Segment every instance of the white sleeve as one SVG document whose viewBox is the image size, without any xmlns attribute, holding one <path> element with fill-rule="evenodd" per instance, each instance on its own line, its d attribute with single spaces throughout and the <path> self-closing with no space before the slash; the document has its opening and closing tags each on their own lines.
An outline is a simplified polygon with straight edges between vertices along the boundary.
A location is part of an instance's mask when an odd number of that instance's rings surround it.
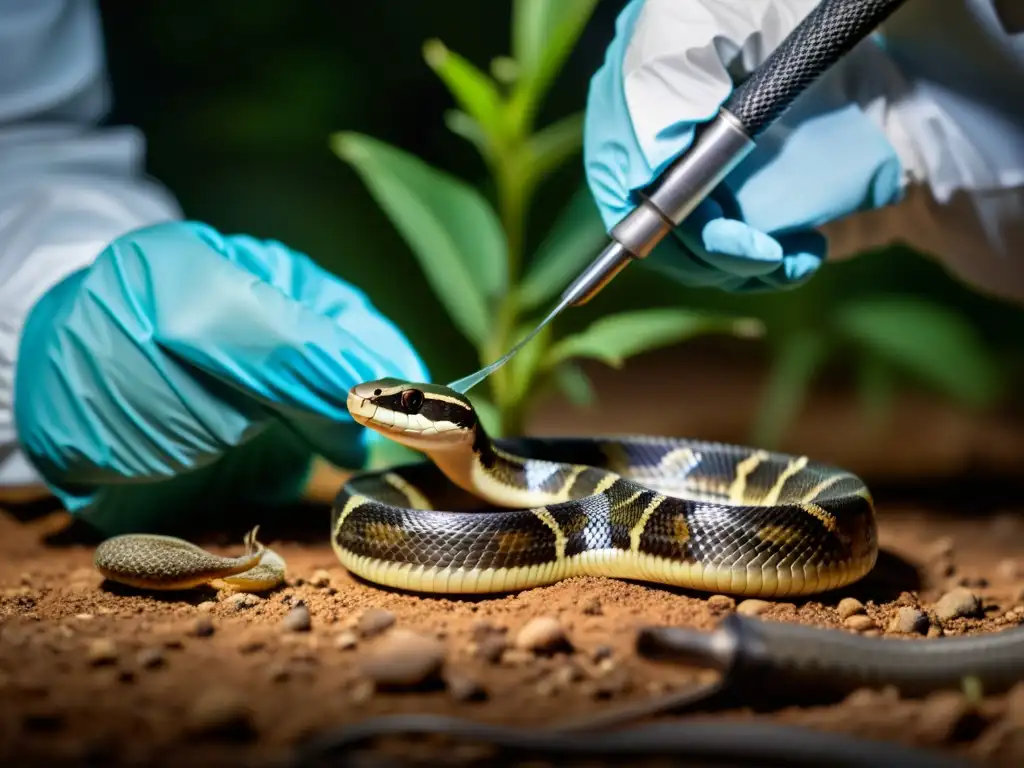
<svg viewBox="0 0 1024 768">
<path fill-rule="evenodd" d="M 953 276 L 985 294 L 1024 304 L 1024 100 L 1024 47 L 1020 46 L 1024 27 L 1024 4 L 981 0 L 954 0 L 940 4 L 907 3 L 882 26 L 883 44 L 851 74 L 851 92 L 885 132 L 903 162 L 910 184 L 902 203 L 880 210 L 860 213 L 824 227 L 832 258 L 842 259 L 892 243 L 904 243 L 938 261 Z"/>
<path fill-rule="evenodd" d="M 904 203 L 823 226 L 833 256 L 840 259 L 892 242 L 905 242 L 938 259 L 950 272 L 973 287 L 1000 297 L 1024 301 L 1024 99 L 1024 48 L 1021 44 L 1024 15 L 1021 3 L 1000 3 L 995 0 L 951 0 L 941 3 L 906 3 L 882 25 L 877 36 L 856 48 L 828 74 L 829 81 L 883 130 L 903 165 Z M 756 68 L 820 0 L 643 0 L 622 63 L 622 86 L 637 142 L 654 168 L 681 150 L 680 139 L 663 129 L 684 115 L 711 115 L 728 94 L 733 79 Z"/>
<path fill-rule="evenodd" d="M 93 0 L 0 0 L 0 489 L 39 484 L 38 475 L 19 450 L 13 416 L 13 386 L 18 345 L 25 316 L 38 298 L 70 273 L 90 263 L 111 240 L 141 225 L 182 218 L 174 198 L 144 174 L 144 138 L 132 128 L 99 128 L 98 123 L 108 108 L 109 94 L 99 16 Z"/>
</svg>

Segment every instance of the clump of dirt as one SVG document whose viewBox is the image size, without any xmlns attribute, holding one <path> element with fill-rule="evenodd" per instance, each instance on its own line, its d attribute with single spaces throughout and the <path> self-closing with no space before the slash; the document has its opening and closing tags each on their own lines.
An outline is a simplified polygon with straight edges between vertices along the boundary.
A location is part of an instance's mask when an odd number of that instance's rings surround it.
<svg viewBox="0 0 1024 768">
<path fill-rule="evenodd" d="M 326 542 L 274 541 L 274 524 L 263 524 L 261 537 L 288 560 L 289 585 L 260 597 L 210 589 L 155 595 L 109 585 L 91 568 L 91 546 L 46 544 L 65 521 L 61 515 L 30 524 L 0 516 L 0 759 L 9 764 L 265 765 L 317 733 L 380 714 L 438 713 L 505 725 L 547 726 L 647 700 L 714 678 L 714 673 L 645 659 L 635 652 L 636 630 L 651 623 L 709 629 L 731 611 L 870 635 L 897 635 L 910 641 L 1002 630 L 1024 621 L 1024 560 L 1017 545 L 1024 521 L 1010 513 L 983 521 L 948 518 L 927 509 L 879 508 L 883 556 L 873 574 L 852 588 L 811 601 L 746 601 L 613 580 L 577 577 L 549 587 L 486 599 L 436 598 L 397 593 L 354 580 L 338 563 Z M 740 706 L 702 715 L 714 718 L 751 718 L 927 747 L 1002 765 L 1024 762 L 1024 684 L 1008 694 L 976 701 L 954 690 L 919 700 L 904 700 L 891 690 L 860 690 L 839 703 L 759 712 Z M 483 764 L 494 755 L 471 744 L 454 748 L 427 740 L 405 745 L 403 754 L 431 755 L 431 764 Z M 238 553 L 240 544 L 208 547 L 226 554 Z"/>
</svg>

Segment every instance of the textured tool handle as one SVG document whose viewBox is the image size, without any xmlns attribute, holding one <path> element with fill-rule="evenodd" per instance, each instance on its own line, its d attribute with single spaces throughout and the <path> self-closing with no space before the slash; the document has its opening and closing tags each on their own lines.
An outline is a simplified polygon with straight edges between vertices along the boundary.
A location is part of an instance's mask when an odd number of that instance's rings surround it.
<svg viewBox="0 0 1024 768">
<path fill-rule="evenodd" d="M 755 138 L 773 123 L 812 82 L 873 31 L 883 20 L 894 12 L 906 0 L 822 0 L 771 54 L 766 61 L 733 92 L 723 108 L 737 118 L 750 138 Z"/>
</svg>

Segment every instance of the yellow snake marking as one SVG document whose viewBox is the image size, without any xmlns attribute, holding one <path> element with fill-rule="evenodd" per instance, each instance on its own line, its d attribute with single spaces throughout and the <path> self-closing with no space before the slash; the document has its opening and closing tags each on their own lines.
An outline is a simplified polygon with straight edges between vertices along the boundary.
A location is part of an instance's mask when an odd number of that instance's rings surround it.
<svg viewBox="0 0 1024 768">
<path fill-rule="evenodd" d="M 588 467 L 576 465 L 572 468 L 563 484 L 556 494 L 556 498 L 565 501 L 570 500 L 569 492 L 581 473 L 585 471 Z"/>
<path fill-rule="evenodd" d="M 608 475 L 601 479 L 599 483 L 595 486 L 594 494 L 599 495 L 604 493 L 619 480 L 619 477 L 612 475 Z"/>
<path fill-rule="evenodd" d="M 770 457 L 765 451 L 758 450 L 737 464 L 735 470 L 735 477 L 728 490 L 728 497 L 731 503 L 742 504 L 746 499 L 746 489 L 748 477 L 761 463 Z"/>
<path fill-rule="evenodd" d="M 697 457 L 692 449 L 688 447 L 677 448 L 667 453 L 659 462 L 657 466 L 659 470 L 666 473 L 674 468 L 691 464 L 695 461 Z"/>
<path fill-rule="evenodd" d="M 411 508 L 422 510 L 431 510 L 432 506 L 425 496 L 417 488 L 400 476 L 392 472 L 389 472 L 383 475 L 383 480 L 403 494 L 409 503 Z"/>
<path fill-rule="evenodd" d="M 822 522 L 826 529 L 834 534 L 838 529 L 838 524 L 835 516 L 816 504 L 807 502 L 800 505 L 806 512 Z"/>
<path fill-rule="evenodd" d="M 826 489 L 840 480 L 849 476 L 839 473 L 837 473 L 820 482 L 804 495 L 799 503 L 805 503 L 810 502 Z"/>
<path fill-rule="evenodd" d="M 458 406 L 464 410 L 467 410 L 465 403 L 456 398 L 435 393 L 424 393 L 424 399 L 437 400 Z"/>
<path fill-rule="evenodd" d="M 399 527 L 391 524 L 379 521 L 373 521 L 365 523 L 364 534 L 367 539 L 376 543 L 383 547 L 396 547 L 408 540 L 408 534 Z"/>
<path fill-rule="evenodd" d="M 683 513 L 678 513 L 673 520 L 673 534 L 675 541 L 679 544 L 685 544 L 690 538 L 690 532 L 686 518 Z"/>
<path fill-rule="evenodd" d="M 523 531 L 509 531 L 500 533 L 497 543 L 497 551 L 502 554 L 508 554 L 527 551 L 533 542 L 533 537 L 530 533 Z"/>
<path fill-rule="evenodd" d="M 661 504 L 665 501 L 666 497 L 659 495 L 654 497 L 645 509 L 637 523 L 630 532 L 630 551 L 639 555 L 639 550 L 640 542 L 644 529 L 650 518 Z"/>
<path fill-rule="evenodd" d="M 555 538 L 556 560 L 559 561 L 564 560 L 567 543 L 567 537 L 549 511 L 545 508 L 540 508 L 532 510 L 534 515 L 540 519 L 553 533 Z"/>
<path fill-rule="evenodd" d="M 802 456 L 790 461 L 784 469 L 779 475 L 775 482 L 761 501 L 763 505 L 775 505 L 786 482 L 795 474 L 804 468 L 809 460 L 806 456 Z"/>
<path fill-rule="evenodd" d="M 341 512 L 338 516 L 332 535 L 332 539 L 336 539 L 340 534 L 341 529 L 347 518 L 354 509 L 371 500 L 367 497 L 359 495 L 353 495 L 347 501 Z"/>
<path fill-rule="evenodd" d="M 757 535 L 762 541 L 779 545 L 785 545 L 798 540 L 803 536 L 800 531 L 790 527 L 770 524 L 763 527 L 758 531 Z"/>
</svg>

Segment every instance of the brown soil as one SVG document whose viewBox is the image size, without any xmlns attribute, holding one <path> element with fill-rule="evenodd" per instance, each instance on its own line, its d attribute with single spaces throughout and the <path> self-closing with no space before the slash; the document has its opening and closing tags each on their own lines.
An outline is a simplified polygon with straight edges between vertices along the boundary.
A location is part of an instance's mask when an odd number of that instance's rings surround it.
<svg viewBox="0 0 1024 768">
<path fill-rule="evenodd" d="M 399 594 L 352 580 L 324 542 L 325 511 L 310 511 L 305 532 L 294 514 L 261 521 L 261 538 L 288 559 L 291 584 L 242 606 L 215 590 L 153 596 L 105 585 L 91 567 L 92 545 L 75 542 L 62 512 L 27 521 L 0 514 L 0 759 L 6 764 L 260 765 L 288 754 L 297 743 L 313 734 L 376 715 L 399 713 L 447 714 L 507 725 L 545 726 L 684 689 L 707 673 L 643 659 L 634 650 L 636 628 L 651 623 L 707 628 L 735 607 L 733 600 L 631 583 L 583 578 L 495 599 L 441 599 Z M 886 635 L 900 607 L 920 606 L 929 618 L 909 642 L 930 642 L 928 636 L 999 631 L 1024 621 L 1023 510 L 983 505 L 972 495 L 906 503 L 876 484 L 883 555 L 874 573 L 853 588 L 817 600 L 774 603 L 761 618 Z M 822 404 L 819 397 L 802 413 L 802 426 L 785 445 L 885 482 L 909 475 L 947 476 L 975 468 L 1019 474 L 1024 432 L 1016 425 L 904 404 L 887 434 L 861 435 L 855 408 Z M 998 765 L 1024 765 L 1024 683 L 1007 694 L 972 702 L 956 691 L 906 701 L 890 690 L 859 691 L 839 702 L 755 712 L 746 706 L 701 715 L 714 718 L 753 718 L 929 748 Z M 751 403 L 756 401 L 756 376 L 741 377 L 733 364 L 647 380 L 674 380 L 673 391 L 648 392 L 636 402 L 627 425 L 553 405 L 540 410 L 534 433 L 646 432 L 743 441 Z M 377 653 L 410 630 L 439 638 L 445 659 L 439 688 L 409 691 L 376 690 L 368 681 Z M 511 643 L 527 621 L 551 616 L 563 625 L 573 649 L 546 655 L 509 648 L 495 662 L 486 658 L 502 628 Z M 399 742 L 389 748 L 431 757 L 431 764 L 489 764 L 487 751 Z M 964 585 L 983 601 L 979 616 L 941 620 L 933 607 L 943 592 Z M 865 605 L 860 629 L 843 628 L 838 602 L 852 595 Z M 248 519 L 211 550 L 237 554 Z M 381 610 L 393 613 L 394 623 L 364 638 L 364 629 Z M 311 616 L 309 629 L 289 627 L 300 600 Z M 658 402 L 681 404 L 668 422 Z M 604 390 L 615 389 L 615 374 L 605 373 Z M 483 698 L 469 696 L 471 682 L 483 688 Z M 483 621 L 500 631 L 483 633 Z"/>
<path fill-rule="evenodd" d="M 289 562 L 292 584 L 241 608 L 213 590 L 153 597 L 106 585 L 90 567 L 91 546 L 47 546 L 45 539 L 62 521 L 60 514 L 28 525 L 7 518 L 2 522 L 0 674 L 0 754 L 9 764 L 90 758 L 103 764 L 137 761 L 182 764 L 223 758 L 226 764 L 243 765 L 286 754 L 291 745 L 317 731 L 377 714 L 408 712 L 455 714 L 493 723 L 540 726 L 658 695 L 694 682 L 696 672 L 639 658 L 633 648 L 635 628 L 651 622 L 709 628 L 732 607 L 732 601 L 618 581 L 582 578 L 512 596 L 480 600 L 438 599 L 391 593 L 353 580 L 336 562 L 328 546 L 284 541 L 271 542 Z M 951 635 L 1003 629 L 1024 619 L 1024 563 L 1016 543 L 1024 523 L 1008 514 L 982 522 L 956 522 L 909 509 L 882 506 L 882 559 L 876 572 L 854 588 L 820 601 L 774 603 L 763 618 L 841 628 L 837 606 L 843 595 L 861 599 L 874 627 L 862 631 L 885 632 L 899 607 L 919 604 L 927 613 L 945 590 L 964 583 L 983 600 L 983 616 L 941 621 L 932 616 L 930 633 Z M 761 718 L 942 749 L 1003 764 L 1024 761 L 1024 684 L 1008 695 L 987 699 L 975 709 L 957 691 L 908 702 L 887 691 L 856 693 L 838 704 L 767 712 Z M 375 692 L 366 682 L 374 652 L 405 629 L 442 638 L 448 689 Z M 574 649 L 549 656 L 508 649 L 496 664 L 480 657 L 480 621 L 507 629 L 511 640 L 529 618 L 551 616 L 563 624 Z M 373 637 L 358 637 L 353 648 L 339 648 L 339 639 L 372 608 L 393 612 L 396 622 Z M 306 631 L 287 628 L 286 615 L 300 599 L 307 606 L 312 626 Z M 457 678 L 477 682 L 487 694 L 483 700 L 456 700 Z M 329 585 L 313 578 L 321 568 L 329 574 Z M 210 547 L 227 553 L 239 547 Z"/>
</svg>

